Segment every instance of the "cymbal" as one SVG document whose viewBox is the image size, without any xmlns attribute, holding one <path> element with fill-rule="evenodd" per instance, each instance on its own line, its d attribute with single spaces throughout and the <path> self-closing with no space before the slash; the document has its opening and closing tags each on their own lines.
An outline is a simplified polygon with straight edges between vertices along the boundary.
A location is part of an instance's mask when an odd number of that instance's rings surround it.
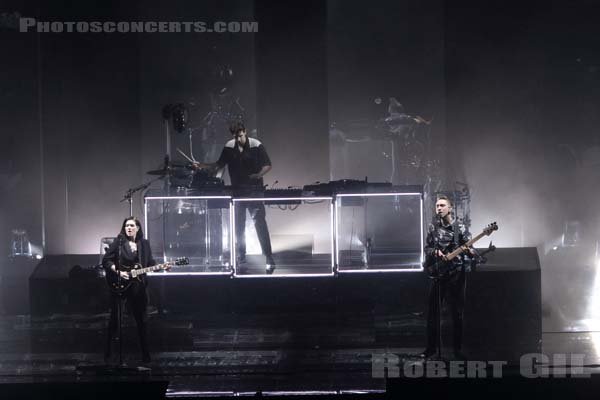
<svg viewBox="0 0 600 400">
<path fill-rule="evenodd" d="M 172 163 L 170 167 L 168 168 L 164 168 L 153 170 L 147 171 L 146 174 L 151 175 L 166 175 L 170 173 L 172 173 L 178 170 L 187 169 L 186 165 Z"/>
<path fill-rule="evenodd" d="M 146 172 L 146 174 L 151 175 L 166 175 L 168 171 L 168 169 L 166 169 L 162 168 L 164 169 L 151 170 Z"/>
</svg>

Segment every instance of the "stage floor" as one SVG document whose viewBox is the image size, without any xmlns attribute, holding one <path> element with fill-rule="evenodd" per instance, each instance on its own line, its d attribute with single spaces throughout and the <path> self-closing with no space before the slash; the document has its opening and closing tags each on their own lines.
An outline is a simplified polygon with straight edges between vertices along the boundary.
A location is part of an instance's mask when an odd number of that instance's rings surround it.
<svg viewBox="0 0 600 400">
<path fill-rule="evenodd" d="M 412 333 L 424 329 L 422 315 L 398 314 L 387 312 L 349 312 L 336 315 L 333 320 L 327 312 L 318 313 L 264 314 L 195 316 L 185 315 L 161 315 L 154 311 L 150 317 L 150 332 L 171 337 L 152 337 L 151 342 L 153 360 L 145 365 L 150 371 L 110 376 L 104 374 L 102 355 L 107 314 L 89 315 L 57 315 L 41 318 L 32 318 L 26 315 L 0 317 L 0 383 L 95 381 L 155 379 L 170 381 L 166 396 L 224 395 L 283 393 L 323 392 L 332 393 L 384 393 L 386 386 L 385 379 L 372 377 L 372 360 L 374 354 L 394 353 L 403 362 L 417 362 L 417 354 L 423 350 L 422 336 Z M 552 366 L 554 354 L 585 354 L 586 371 L 600 373 L 600 332 L 545 333 L 542 337 L 542 353 L 548 356 Z M 511 365 L 521 356 L 515 349 L 490 343 L 485 352 L 465 352 L 470 360 L 508 360 Z M 124 338 L 125 360 L 129 366 L 140 365 L 133 322 L 127 318 Z M 446 348 L 446 355 L 452 359 L 450 350 Z"/>
<path fill-rule="evenodd" d="M 425 349 L 427 295 L 431 279 L 424 272 L 345 273 L 334 276 L 301 276 L 290 279 L 277 279 L 289 266 L 282 262 L 273 276 L 264 276 L 264 258 L 249 259 L 249 269 L 257 272 L 253 279 L 238 279 L 222 275 L 202 276 L 150 276 L 148 290 L 150 302 L 148 324 L 149 345 L 153 360 L 146 367 L 151 369 L 131 374 L 107 375 L 103 359 L 107 321 L 108 295 L 104 281 L 96 276 L 54 275 L 47 277 L 37 273 L 29 282 L 31 315 L 0 315 L 0 382 L 98 382 L 117 380 L 136 381 L 146 379 L 169 381 L 168 396 L 221 395 L 225 396 L 282 393 L 384 393 L 391 383 L 373 371 L 382 356 L 395 358 L 398 366 L 415 365 L 423 362 L 417 355 Z M 564 363 L 564 357 L 552 358 L 556 354 L 584 354 L 584 363 L 594 372 L 600 363 L 600 332 L 542 333 L 540 272 L 535 249 L 499 249 L 486 267 L 468 275 L 466 292 L 464 352 L 469 361 L 501 361 L 518 373 L 522 355 L 541 352 L 548 356 L 547 366 Z M 135 322 L 126 314 L 123 339 L 124 359 L 129 366 L 141 365 Z M 443 319 L 444 343 L 451 344 L 451 322 L 446 311 Z M 444 348 L 444 356 L 452 360 L 452 350 Z"/>
</svg>

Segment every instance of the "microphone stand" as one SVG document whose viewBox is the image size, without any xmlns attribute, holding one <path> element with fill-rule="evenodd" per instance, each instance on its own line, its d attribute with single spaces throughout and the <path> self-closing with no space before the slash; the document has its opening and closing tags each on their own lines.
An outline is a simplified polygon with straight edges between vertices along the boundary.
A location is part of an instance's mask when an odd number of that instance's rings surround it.
<svg viewBox="0 0 600 400">
<path fill-rule="evenodd" d="M 476 272 L 477 268 L 481 265 L 486 264 L 488 260 L 485 256 L 487 254 L 496 250 L 496 246 L 494 246 L 491 241 L 488 247 L 488 248 L 483 251 L 480 252 L 473 248 L 474 256 L 472 260 L 471 268 L 471 272 Z"/>
<path fill-rule="evenodd" d="M 132 203 L 134 194 L 139 191 L 144 190 L 149 187 L 152 183 L 158 180 L 163 178 L 165 176 L 158 176 L 158 177 L 151 180 L 146 183 L 145 183 L 133 188 L 129 188 L 125 193 L 123 197 L 120 201 L 120 202 L 127 201 L 129 205 L 129 216 L 133 216 L 133 205 Z"/>
<path fill-rule="evenodd" d="M 125 367 L 123 362 L 122 351 L 122 305 L 124 292 L 122 293 L 115 293 L 118 298 L 117 309 L 117 316 L 118 322 L 117 326 L 118 330 L 119 356 L 119 363 L 117 368 L 121 368 Z M 123 239 L 122 235 L 119 235 L 118 258 L 118 263 L 120 266 L 121 254 L 121 248 L 123 244 Z M 117 282 L 119 288 L 121 285 L 121 281 L 120 268 L 116 268 L 117 278 Z"/>
</svg>

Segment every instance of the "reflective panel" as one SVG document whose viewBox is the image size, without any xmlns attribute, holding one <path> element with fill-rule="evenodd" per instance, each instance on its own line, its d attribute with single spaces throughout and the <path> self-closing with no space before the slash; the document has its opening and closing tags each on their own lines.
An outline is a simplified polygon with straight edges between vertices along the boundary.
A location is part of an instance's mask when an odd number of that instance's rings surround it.
<svg viewBox="0 0 600 400">
<path fill-rule="evenodd" d="M 336 198 L 336 233 L 337 263 L 340 272 L 422 271 L 423 239 L 423 205 L 421 193 L 397 193 L 338 194 Z"/>
<path fill-rule="evenodd" d="M 235 271 L 235 277 L 298 277 L 332 275 L 334 264 L 333 207 L 332 197 L 301 197 L 245 198 L 234 199 L 233 227 Z"/>
<path fill-rule="evenodd" d="M 155 259 L 168 261 L 181 257 L 187 257 L 190 261 L 189 265 L 174 268 L 167 272 L 159 272 L 169 274 L 231 274 L 231 239 L 230 235 L 231 203 L 231 197 L 227 196 L 145 196 L 145 235 L 150 241 Z"/>
</svg>

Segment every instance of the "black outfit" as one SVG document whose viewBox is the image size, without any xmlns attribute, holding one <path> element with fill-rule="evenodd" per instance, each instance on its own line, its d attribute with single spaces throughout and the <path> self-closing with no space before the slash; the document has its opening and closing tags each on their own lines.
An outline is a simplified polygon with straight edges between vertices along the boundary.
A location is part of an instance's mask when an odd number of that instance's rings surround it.
<svg viewBox="0 0 600 400">
<path fill-rule="evenodd" d="M 147 316 L 146 308 L 148 303 L 146 289 L 147 283 L 145 274 L 136 279 L 132 279 L 129 288 L 122 294 L 111 293 L 110 300 L 110 307 L 111 311 L 107 334 L 107 340 L 105 354 L 105 358 L 110 357 L 112 340 L 113 335 L 115 334 L 118 326 L 118 302 L 124 299 L 136 322 L 142 355 L 144 361 L 150 361 L 150 357 L 147 342 L 146 322 Z M 131 267 L 138 263 L 144 268 L 157 264 L 153 258 L 149 242 L 145 239 L 141 239 L 136 242 L 137 250 L 133 253 L 127 239 L 123 235 L 119 235 L 108 248 L 103 258 L 102 263 L 107 274 L 117 274 L 110 268 L 114 264 L 118 269 L 120 265 Z"/>
<path fill-rule="evenodd" d="M 465 301 L 466 275 L 467 264 L 465 255 L 461 255 L 446 264 L 441 270 L 438 279 L 431 279 L 428 297 L 427 340 L 427 347 L 424 353 L 426 356 L 433 355 L 437 349 L 438 333 L 437 319 L 439 304 L 438 291 L 441 291 L 441 303 L 447 302 L 450 308 L 453 324 L 453 350 L 456 355 L 461 354 L 463 329 L 463 314 Z M 447 224 L 438 222 L 429 225 L 425 249 L 426 260 L 425 262 L 426 268 L 435 262 L 436 248 L 447 254 L 465 243 L 470 239 L 470 235 L 462 224 Z M 459 230 L 455 236 L 455 229 Z"/>
<path fill-rule="evenodd" d="M 232 186 L 236 195 L 242 194 L 246 191 L 254 189 L 263 189 L 263 179 L 250 179 L 250 175 L 260 172 L 263 167 L 270 166 L 271 162 L 265 148 L 259 140 L 252 138 L 247 138 L 243 151 L 239 151 L 235 139 L 228 141 L 223 149 L 220 157 L 217 162 L 218 167 L 222 168 L 227 164 Z M 267 263 L 273 265 L 272 252 L 269 230 L 265 219 L 266 215 L 264 203 L 258 202 L 238 202 L 236 206 L 235 222 L 235 230 L 237 239 L 236 248 L 238 259 L 242 261 L 245 259 L 246 249 L 245 233 L 246 209 L 253 220 L 263 255 L 267 257 Z"/>
</svg>

